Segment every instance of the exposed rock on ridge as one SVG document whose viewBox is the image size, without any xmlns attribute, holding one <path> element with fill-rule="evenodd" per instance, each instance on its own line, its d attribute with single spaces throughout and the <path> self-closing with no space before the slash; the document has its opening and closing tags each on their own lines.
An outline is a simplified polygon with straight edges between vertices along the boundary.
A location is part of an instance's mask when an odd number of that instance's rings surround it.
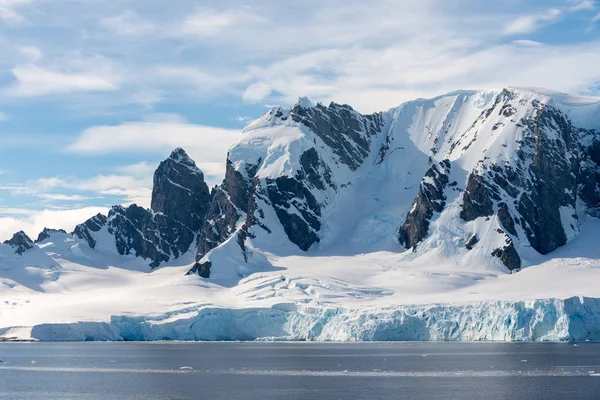
<svg viewBox="0 0 600 400">
<path fill-rule="evenodd" d="M 198 231 L 204 223 L 210 199 L 209 189 L 205 182 L 203 173 L 183 149 L 177 147 L 165 161 L 161 162 L 154 174 L 151 209 L 157 213 L 161 213 L 179 222 L 193 231 Z"/>
<path fill-rule="evenodd" d="M 12 246 L 15 250 L 15 254 L 21 255 L 34 247 L 34 242 L 22 231 L 18 231 L 20 232 L 15 233 L 10 240 L 7 240 L 3 243 Z"/>
<path fill-rule="evenodd" d="M 446 204 L 446 198 L 444 191 L 449 182 L 449 176 L 451 165 L 450 160 L 444 160 L 437 164 L 432 165 L 421 182 L 419 192 L 407 217 L 399 232 L 399 242 L 407 248 L 412 248 L 415 246 L 428 235 L 429 222 L 433 216 L 434 212 L 441 212 L 444 208 Z"/>
<path fill-rule="evenodd" d="M 151 268 L 155 268 L 173 258 L 177 258 L 187 251 L 193 243 L 198 231 L 205 220 L 210 201 L 210 197 L 203 173 L 182 149 L 178 148 L 174 150 L 168 158 L 160 164 L 154 175 L 154 184 L 150 211 L 134 204 L 127 207 L 119 206 L 112 207 L 107 217 L 100 214 L 77 226 L 73 234 L 86 241 L 91 248 L 95 248 L 97 241 L 93 234 L 104 228 L 114 239 L 114 243 L 119 254 L 126 255 L 130 254 L 149 260 Z"/>
</svg>

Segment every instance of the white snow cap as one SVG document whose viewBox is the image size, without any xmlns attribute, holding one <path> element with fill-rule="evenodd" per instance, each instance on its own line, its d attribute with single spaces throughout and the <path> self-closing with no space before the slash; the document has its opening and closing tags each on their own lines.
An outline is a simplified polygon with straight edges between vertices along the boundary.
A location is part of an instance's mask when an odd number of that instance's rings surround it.
<svg viewBox="0 0 600 400">
<path fill-rule="evenodd" d="M 315 104 L 307 97 L 299 97 L 299 101 L 298 99 L 297 105 L 303 108 L 311 108 L 315 106 Z"/>
</svg>

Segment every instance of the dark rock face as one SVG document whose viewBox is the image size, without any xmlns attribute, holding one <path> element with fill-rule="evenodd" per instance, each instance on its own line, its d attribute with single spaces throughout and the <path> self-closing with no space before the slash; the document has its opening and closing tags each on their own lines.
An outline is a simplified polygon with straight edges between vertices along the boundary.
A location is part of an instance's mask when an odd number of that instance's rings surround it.
<svg viewBox="0 0 600 400">
<path fill-rule="evenodd" d="M 97 243 L 94 234 L 106 226 L 108 233 L 113 236 L 117 251 L 123 255 L 132 254 L 150 261 L 150 267 L 155 268 L 173 258 L 177 258 L 187 251 L 194 242 L 195 237 L 206 221 L 206 216 L 210 203 L 210 195 L 202 172 L 181 148 L 174 150 L 168 158 L 160 164 L 154 175 L 154 185 L 152 195 L 152 211 L 133 204 L 129 207 L 113 206 L 107 217 L 100 214 L 75 227 L 74 235 L 87 241 L 91 248 L 95 248 Z M 39 237 L 44 238 L 51 232 L 45 230 Z"/>
<path fill-rule="evenodd" d="M 259 165 L 250 165 L 246 167 L 245 176 L 235 169 L 228 158 L 226 166 L 226 173 L 225 178 L 222 184 L 214 188 L 211 194 L 211 201 L 205 221 L 198 237 L 197 248 L 197 261 L 201 260 L 208 252 L 222 243 L 233 234 L 239 221 L 248 212 L 254 190 L 252 182 L 257 169 Z M 194 272 L 198 272 L 199 268 L 194 268 Z M 210 273 L 208 268 L 206 274 Z"/>
<path fill-rule="evenodd" d="M 446 198 L 444 191 L 449 181 L 449 175 L 451 167 L 449 160 L 444 160 L 437 164 L 432 165 L 421 182 L 419 192 L 405 221 L 399 231 L 399 242 L 407 248 L 413 248 L 428 235 L 429 224 L 434 212 L 442 212 L 446 204 Z"/>
<path fill-rule="evenodd" d="M 298 246 L 301 250 L 306 251 L 315 243 L 320 241 L 318 233 L 321 228 L 321 206 L 313 195 L 313 191 L 322 191 L 328 188 L 337 189 L 332 180 L 332 173 L 328 166 L 320 159 L 316 150 L 312 148 L 305 151 L 300 157 L 301 168 L 294 177 L 281 176 L 275 179 L 266 179 L 260 188 L 256 188 L 256 196 L 272 206 L 290 241 Z M 255 210 L 250 214 L 254 219 L 255 223 L 260 224 L 261 216 L 261 210 Z"/>
<path fill-rule="evenodd" d="M 251 227 L 256 226 L 271 234 L 270 228 L 263 223 L 264 213 L 257 205 L 257 200 L 260 200 L 273 208 L 290 241 L 305 251 L 319 241 L 318 232 L 321 226 L 321 208 L 311 191 L 324 189 L 336 186 L 332 181 L 332 172 L 319 157 L 316 149 L 312 148 L 305 151 L 300 157 L 301 168 L 294 177 L 283 177 L 261 180 L 254 178 L 261 160 L 255 165 L 247 165 L 242 172 L 236 170 L 228 159 L 225 179 L 221 185 L 214 188 L 211 194 L 212 200 L 203 226 L 198 237 L 197 258 L 198 262 L 210 251 L 232 236 L 243 220 L 243 224 L 237 235 L 237 240 L 242 252 L 246 255 L 245 240 L 252 236 L 250 232 Z M 189 273 L 198 273 L 202 270 L 207 276 L 210 272 L 210 267 L 200 268 L 203 263 L 197 263 Z"/>
<path fill-rule="evenodd" d="M 515 224 L 511 214 L 506 203 L 502 202 L 498 204 L 498 217 L 500 222 L 504 229 L 514 236 L 518 236 L 515 228 Z"/>
<path fill-rule="evenodd" d="M 56 229 L 44 228 L 42 232 L 38 235 L 38 237 L 35 241 L 35 243 L 39 243 L 51 237 L 52 234 L 61 233 L 66 235 L 67 233 L 65 230 L 61 229 Z"/>
<path fill-rule="evenodd" d="M 463 207 L 460 214 L 461 218 L 466 221 L 472 221 L 479 217 L 489 216 L 493 214 L 493 205 L 490 194 L 483 182 L 483 177 L 475 173 L 471 173 L 468 178 L 466 190 L 463 195 Z"/>
<path fill-rule="evenodd" d="M 193 231 L 198 231 L 203 225 L 210 202 L 210 196 L 208 187 L 204 181 L 204 175 L 183 149 L 179 148 L 174 150 L 168 158 L 160 164 L 154 175 L 154 180 L 151 205 L 151 209 L 157 213 L 161 213 L 179 222 Z"/>
<path fill-rule="evenodd" d="M 528 138 L 528 144 L 533 150 L 530 172 L 531 179 L 517 206 L 519 212 L 524 220 L 522 226 L 532 247 L 541 253 L 545 254 L 565 244 L 567 240 L 561 221 L 560 207 L 569 206 L 575 209 L 575 205 L 577 189 L 577 177 L 579 162 L 577 149 L 572 137 L 573 131 L 570 122 L 559 112 L 547 106 L 540 109 L 537 118 L 527 121 L 528 126 L 533 135 Z M 550 135 L 552 131 L 557 135 Z"/>
<path fill-rule="evenodd" d="M 588 145 L 581 145 L 581 151 L 580 170 L 578 176 L 579 197 L 586 203 L 586 210 L 591 216 L 600 217 L 600 140 L 598 140 L 600 133 L 592 130 L 585 130 L 581 129 L 576 132 L 581 142 L 586 143 L 592 142 Z"/>
<path fill-rule="evenodd" d="M 295 122 L 303 124 L 309 128 L 327 144 L 340 159 L 345 164 L 354 171 L 359 167 L 370 152 L 371 138 L 377 134 L 383 124 L 382 113 L 364 116 L 355 111 L 349 105 L 340 105 L 332 102 L 327 108 L 320 103 L 315 107 L 304 107 L 298 104 L 292 109 L 290 116 Z"/>
<path fill-rule="evenodd" d="M 115 206 L 110 210 L 108 217 L 108 232 L 114 236 L 117 249 L 121 255 L 132 254 L 136 256 L 151 260 L 150 266 L 155 269 L 163 262 L 169 261 L 171 257 L 176 258 L 187 251 L 194 240 L 194 231 L 177 221 L 162 214 L 156 213 L 135 205 L 129 207 Z"/>
<path fill-rule="evenodd" d="M 506 247 L 496 249 L 492 252 L 492 256 L 498 257 L 507 268 L 511 271 L 515 271 L 521 269 L 521 260 L 519 255 L 514 246 L 513 242 L 507 236 L 506 241 Z"/>
<path fill-rule="evenodd" d="M 321 225 L 320 219 L 321 213 L 320 207 L 315 198 L 302 182 L 294 178 L 280 177 L 274 180 L 270 179 L 266 179 L 266 191 L 268 198 L 274 209 L 279 220 L 283 226 L 288 238 L 301 249 L 305 251 L 309 249 L 312 244 L 319 241 L 317 233 L 320 229 Z"/>
<path fill-rule="evenodd" d="M 30 249 L 34 248 L 34 242 L 22 231 L 18 231 L 20 232 L 15 233 L 11 239 L 4 242 L 4 244 L 12 246 L 15 250 L 15 254 L 21 255 Z"/>
<path fill-rule="evenodd" d="M 91 232 L 97 232 L 101 230 L 106 224 L 108 219 L 105 215 L 101 214 L 97 214 L 97 215 L 89 219 L 85 222 L 76 226 L 73 234 L 81 239 L 86 241 L 90 248 L 94 249 L 96 245 L 96 241 L 93 236 Z"/>
<path fill-rule="evenodd" d="M 299 181 L 307 183 L 309 187 L 315 188 L 319 190 L 324 190 L 328 187 L 336 188 L 336 187 L 332 180 L 332 173 L 328 166 L 321 160 L 320 160 L 317 152 L 315 148 L 310 148 L 303 153 L 300 157 L 300 162 L 302 169 L 298 172 L 296 177 Z"/>
<path fill-rule="evenodd" d="M 202 227 L 198 239 L 197 261 L 201 260 L 206 254 L 229 238 L 241 226 L 237 234 L 237 240 L 242 252 L 246 255 L 245 239 L 252 237 L 251 228 L 256 226 L 271 234 L 270 228 L 264 223 L 265 214 L 258 204 L 263 204 L 273 208 L 290 241 L 305 251 L 320 240 L 318 234 L 321 227 L 321 206 L 316 199 L 313 191 L 321 191 L 336 187 L 332 177 L 332 173 L 326 163 L 319 159 L 319 152 L 314 148 L 310 148 L 300 155 L 300 168 L 293 177 L 285 176 L 269 179 L 256 179 L 255 175 L 261 164 L 261 159 L 254 165 L 248 165 L 238 172 L 228 159 L 225 179 L 221 185 L 213 189 L 205 223 Z M 378 134 L 383 124 L 382 113 L 364 116 L 353 110 L 350 106 L 332 103 L 327 107 L 320 104 L 314 107 L 308 106 L 301 102 L 287 114 L 278 108 L 271 111 L 269 115 L 274 121 L 284 121 L 290 119 L 309 128 L 331 149 L 339 160 L 353 170 L 357 169 L 369 154 L 372 138 Z M 189 273 L 199 273 L 202 264 L 198 263 Z M 209 273 L 211 267 L 204 267 L 205 274 Z"/>
<path fill-rule="evenodd" d="M 204 278 L 209 278 L 210 276 L 210 270 L 213 264 L 209 261 L 207 261 L 202 263 L 198 262 L 195 263 L 192 269 L 186 273 L 186 275 L 190 275 L 197 274 L 201 277 Z"/>
<path fill-rule="evenodd" d="M 589 204 L 600 200 L 596 182 L 600 182 L 600 175 L 596 175 L 593 159 L 597 149 L 590 147 L 587 151 L 582 151 L 577 140 L 578 131 L 574 129 L 566 116 L 551 106 L 534 102 L 535 113 L 531 117 L 522 119 L 518 125 L 523 131 L 523 139 L 517 151 L 517 156 L 510 165 L 482 164 L 479 173 L 472 172 L 468 179 L 466 191 L 463 196 L 463 206 L 460 216 L 466 221 L 471 221 L 479 217 L 491 216 L 496 213 L 503 228 L 514 238 L 518 238 L 518 226 L 522 230 L 531 246 L 541 254 L 546 254 L 565 244 L 567 240 L 561 218 L 561 208 L 576 209 L 576 193 L 583 192 L 582 198 Z M 500 257 L 507 267 L 512 270 L 520 268 L 517 252 L 511 240 L 503 249 L 496 249 L 494 255 Z M 509 102 L 512 98 L 508 97 L 501 100 Z M 593 182 L 578 185 L 582 181 Z"/>
<path fill-rule="evenodd" d="M 468 250 L 472 250 L 479 241 L 478 235 L 474 234 L 465 242 L 465 248 Z"/>
<path fill-rule="evenodd" d="M 199 260 L 211 250 L 225 241 L 234 231 L 237 223 L 241 217 L 241 215 L 238 210 L 229 199 L 226 192 L 218 186 L 212 193 L 212 201 L 204 224 L 199 234 L 197 242 L 197 254 L 196 259 Z"/>
</svg>

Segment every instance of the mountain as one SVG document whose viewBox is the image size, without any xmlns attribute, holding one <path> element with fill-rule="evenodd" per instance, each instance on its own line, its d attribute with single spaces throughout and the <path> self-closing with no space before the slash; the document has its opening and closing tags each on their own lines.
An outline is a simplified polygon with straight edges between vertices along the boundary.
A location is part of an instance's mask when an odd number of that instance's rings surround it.
<svg viewBox="0 0 600 400">
<path fill-rule="evenodd" d="M 90 248 L 94 249 L 99 237 L 108 236 L 113 241 L 120 255 L 132 254 L 149 261 L 152 268 L 156 268 L 163 263 L 178 257 L 188 251 L 205 219 L 210 200 L 209 191 L 202 172 L 189 157 L 183 149 L 179 148 L 174 150 L 168 158 L 160 164 L 154 175 L 151 209 L 145 209 L 134 204 L 128 207 L 114 206 L 106 216 L 100 214 L 77 226 L 73 234 L 80 239 L 85 240 Z"/>
<path fill-rule="evenodd" d="M 110 326 L 94 325 L 90 336 L 110 338 L 252 338 L 268 336 L 336 340 L 384 338 L 391 328 L 401 340 L 397 329 L 423 330 L 420 338 L 454 335 L 434 321 L 453 312 L 466 324 L 472 312 L 492 313 L 494 329 L 478 337 L 473 328 L 458 338 L 561 339 L 576 331 L 589 338 L 600 332 L 600 303 L 594 299 L 563 303 L 570 296 L 600 297 L 593 284 L 600 270 L 600 254 L 592 240 L 598 234 L 600 209 L 600 101 L 540 89 L 512 88 L 494 91 L 457 91 L 434 98 L 410 101 L 388 111 L 364 115 L 344 104 L 313 104 L 304 97 L 290 109 L 275 107 L 245 128 L 227 154 L 224 182 L 209 190 L 202 172 L 182 149 L 175 149 L 155 172 L 151 208 L 114 206 L 107 215 L 100 214 L 77 226 L 72 234 L 46 228 L 34 242 L 21 232 L 0 247 L 0 283 L 10 288 L 5 295 L 43 293 L 73 309 L 74 315 L 88 315 L 91 321 L 110 320 Z M 331 315 L 340 314 L 359 324 L 351 334 L 340 331 Z M 434 303 L 453 304 L 449 309 L 404 308 L 399 315 L 397 306 Z M 575 314 L 585 316 L 585 328 L 559 325 L 575 319 Z M 90 302 L 75 295 L 82 289 L 100 299 Z M 538 321 L 563 313 L 567 316 L 540 327 Z M 22 326 L 38 325 L 39 317 L 23 317 Z M 381 325 L 368 323 L 366 315 L 381 315 Z M 0 325 L 15 333 L 15 323 L 3 322 L 0 311 Z M 456 299 L 480 306 L 455 306 Z M 407 317 L 417 311 L 424 319 L 416 321 Z M 39 336 L 56 332 L 54 324 Z M 542 303 L 518 303 L 539 298 Z M 22 305 L 37 315 L 34 305 Z"/>
<path fill-rule="evenodd" d="M 218 252 L 235 252 L 234 246 L 227 244 L 233 236 L 247 265 L 250 255 L 262 252 L 282 253 L 339 254 L 390 249 L 414 259 L 434 251 L 441 258 L 467 264 L 484 264 L 515 271 L 536 262 L 537 256 L 550 253 L 576 236 L 586 217 L 599 215 L 600 107 L 598 101 L 531 89 L 505 89 L 500 91 L 459 91 L 429 100 L 416 100 L 382 113 L 362 115 L 346 104 L 312 105 L 304 98 L 290 110 L 276 107 L 248 126 L 229 151 L 226 177 L 222 185 L 214 190 L 209 213 L 198 242 L 198 262 L 192 271 L 208 276 L 208 270 L 220 267 L 211 260 L 219 258 Z"/>
</svg>

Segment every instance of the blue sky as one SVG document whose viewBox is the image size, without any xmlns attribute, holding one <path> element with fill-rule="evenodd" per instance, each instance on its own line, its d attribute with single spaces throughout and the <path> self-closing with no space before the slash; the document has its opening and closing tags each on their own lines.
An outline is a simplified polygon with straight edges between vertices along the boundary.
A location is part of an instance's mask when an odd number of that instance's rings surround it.
<svg viewBox="0 0 600 400">
<path fill-rule="evenodd" d="M 153 169 L 176 146 L 184 147 L 203 169 L 211 185 L 221 180 L 227 149 L 244 125 L 274 104 L 292 105 L 300 95 L 317 101 L 347 103 L 364 112 L 384 110 L 416 97 L 429 97 L 457 89 L 497 88 L 507 86 L 537 86 L 586 95 L 600 95 L 600 4 L 591 0 L 522 1 L 484 2 L 478 0 L 364 1 L 330 0 L 280 1 L 102 0 L 4 0 L 0 2 L 0 240 L 21 228 L 33 236 L 44 226 L 72 229 L 75 224 L 113 204 L 148 204 Z"/>
</svg>

